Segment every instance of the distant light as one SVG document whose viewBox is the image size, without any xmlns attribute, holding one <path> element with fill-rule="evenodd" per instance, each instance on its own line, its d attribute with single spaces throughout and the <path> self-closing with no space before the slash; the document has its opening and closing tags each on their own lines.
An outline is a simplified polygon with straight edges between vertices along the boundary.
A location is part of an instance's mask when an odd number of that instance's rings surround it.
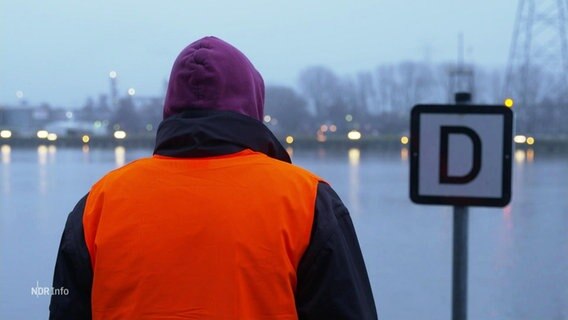
<svg viewBox="0 0 568 320">
<path fill-rule="evenodd" d="M 52 141 L 56 141 L 58 137 L 57 138 L 57 134 L 53 133 L 49 133 L 47 137 L 47 140 Z"/>
<path fill-rule="evenodd" d="M 112 80 L 113 79 L 117 78 L 117 74 L 118 75 L 116 71 L 112 70 L 114 71 L 110 71 L 109 76 Z"/>
<path fill-rule="evenodd" d="M 114 137 L 119 140 L 125 139 L 126 137 L 126 132 L 121 130 L 117 131 L 114 132 Z"/>
<path fill-rule="evenodd" d="M 16 96 L 19 100 L 20 99 L 24 97 L 24 92 L 20 90 L 16 91 Z"/>
<path fill-rule="evenodd" d="M 95 121 L 94 123 L 94 127 L 96 128 L 100 128 L 102 125 L 101 121 Z"/>
<path fill-rule="evenodd" d="M 287 136 L 285 140 L 286 140 L 286 143 L 291 144 L 294 142 L 294 137 L 289 135 L 290 136 Z"/>
<path fill-rule="evenodd" d="M 514 138 L 514 142 L 520 144 L 522 144 L 526 142 L 527 141 L 527 137 L 523 135 L 516 135 Z"/>
<path fill-rule="evenodd" d="M 320 130 L 323 132 L 327 132 L 328 130 L 328 126 L 324 124 L 322 126 L 321 124 Z"/>
<path fill-rule="evenodd" d="M 330 125 L 329 127 L 329 131 L 334 132 L 336 132 L 337 128 L 336 125 Z"/>
<path fill-rule="evenodd" d="M 353 116 L 351 114 L 347 114 L 345 117 L 345 119 L 347 122 L 351 122 L 353 120 Z"/>
<path fill-rule="evenodd" d="M 528 145 L 533 145 L 535 143 L 535 139 L 532 137 L 527 137 L 526 142 Z"/>
<path fill-rule="evenodd" d="M 49 131 L 44 130 L 41 130 L 37 131 L 37 137 L 41 139 L 45 139 L 47 138 L 49 133 L 47 132 Z"/>
<path fill-rule="evenodd" d="M 151 124 L 147 124 L 146 127 L 147 132 L 148 131 L 152 131 L 153 129 L 153 125 Z"/>
<path fill-rule="evenodd" d="M 134 88 L 129 88 L 128 91 L 128 95 L 133 96 L 137 93 L 136 92 Z"/>
<path fill-rule="evenodd" d="M 83 143 L 85 143 L 85 144 L 89 142 L 90 141 L 90 137 L 87 135 L 83 135 L 82 138 Z"/>
<path fill-rule="evenodd" d="M 272 117 L 269 115 L 265 115 L 263 119 L 265 121 L 263 122 L 269 123 L 271 121 Z"/>
<path fill-rule="evenodd" d="M 4 130 L 0 131 L 0 137 L 6 139 L 11 138 L 12 134 L 13 133 L 9 130 Z"/>
<path fill-rule="evenodd" d="M 67 119 L 72 119 L 73 117 L 73 113 L 71 111 L 67 111 L 69 112 L 65 112 L 67 113 L 65 114 Z"/>
<path fill-rule="evenodd" d="M 509 108 L 512 108 L 514 105 L 514 100 L 511 98 L 506 98 L 504 101 L 504 105 Z"/>
<path fill-rule="evenodd" d="M 356 130 L 353 130 L 349 132 L 347 136 L 349 140 L 357 140 L 361 139 L 362 136 L 360 132 Z"/>
<path fill-rule="evenodd" d="M 406 136 L 402 136 L 400 140 L 400 142 L 404 145 L 408 144 L 409 140 L 410 139 Z"/>
</svg>

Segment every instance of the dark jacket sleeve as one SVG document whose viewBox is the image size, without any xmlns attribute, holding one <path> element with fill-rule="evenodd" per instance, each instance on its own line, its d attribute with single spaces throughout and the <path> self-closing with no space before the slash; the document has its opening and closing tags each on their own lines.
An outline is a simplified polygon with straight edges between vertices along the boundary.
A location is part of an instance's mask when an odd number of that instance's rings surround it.
<svg viewBox="0 0 568 320">
<path fill-rule="evenodd" d="M 82 218 L 88 194 L 77 203 L 77 204 L 71 213 L 69 214 L 61 240 L 56 262 L 53 283 L 53 289 L 60 289 L 59 293 L 67 293 L 63 294 L 52 295 L 49 309 L 50 313 L 49 319 L 91 319 L 91 292 L 93 276 L 92 268 L 89 254 L 84 237 Z"/>
<path fill-rule="evenodd" d="M 317 194 L 314 221 L 310 243 L 298 267 L 297 276 L 296 305 L 300 320 L 313 319 L 377 319 L 377 313 L 364 261 L 353 225 L 347 209 L 332 188 L 327 183 L 319 183 Z"/>
</svg>

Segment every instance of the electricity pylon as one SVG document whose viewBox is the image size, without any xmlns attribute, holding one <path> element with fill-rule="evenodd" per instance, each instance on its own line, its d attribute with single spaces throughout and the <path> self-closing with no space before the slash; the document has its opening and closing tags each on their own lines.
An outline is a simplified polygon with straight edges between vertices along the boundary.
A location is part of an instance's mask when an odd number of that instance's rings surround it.
<svg viewBox="0 0 568 320">
<path fill-rule="evenodd" d="M 538 104 L 546 100 L 555 101 L 568 101 L 568 59 L 567 32 L 568 0 L 519 0 L 510 51 L 504 86 L 503 98 L 510 97 L 514 99 L 519 119 L 526 121 L 538 112 Z"/>
</svg>

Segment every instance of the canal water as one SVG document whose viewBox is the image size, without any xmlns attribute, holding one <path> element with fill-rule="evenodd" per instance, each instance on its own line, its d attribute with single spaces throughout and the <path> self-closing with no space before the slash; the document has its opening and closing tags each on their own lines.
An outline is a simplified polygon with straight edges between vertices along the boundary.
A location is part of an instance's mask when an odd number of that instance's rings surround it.
<svg viewBox="0 0 568 320">
<path fill-rule="evenodd" d="M 326 179 L 336 190 L 350 210 L 359 238 L 369 273 L 380 318 L 384 320 L 413 319 L 450 319 L 451 297 L 451 267 L 452 207 L 414 205 L 408 199 L 408 151 L 384 153 L 378 151 L 352 149 L 344 152 L 331 152 L 323 150 L 293 150 L 293 161 Z M 469 319 L 568 319 L 568 157 L 536 154 L 531 150 L 515 152 L 512 204 L 504 208 L 470 208 Z M 143 149 L 66 149 L 44 146 L 33 149 L 18 149 L 1 145 L 0 180 L 0 319 L 41 319 L 47 317 L 49 300 L 38 288 L 50 286 L 56 252 L 66 217 L 75 204 L 104 173 L 135 159 L 151 155 L 151 151 Z"/>
</svg>

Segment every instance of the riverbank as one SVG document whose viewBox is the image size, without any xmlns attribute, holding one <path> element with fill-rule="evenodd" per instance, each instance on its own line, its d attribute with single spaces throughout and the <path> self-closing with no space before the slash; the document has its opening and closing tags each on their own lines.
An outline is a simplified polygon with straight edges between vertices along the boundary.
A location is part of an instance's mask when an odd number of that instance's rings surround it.
<svg viewBox="0 0 568 320">
<path fill-rule="evenodd" d="M 62 137 L 52 141 L 45 139 L 15 137 L 7 139 L 0 139 L 0 145 L 8 145 L 14 148 L 35 148 L 42 145 L 53 145 L 58 147 L 71 148 L 80 148 L 85 145 L 94 148 L 113 148 L 117 146 L 122 146 L 126 148 L 153 148 L 155 143 L 154 136 L 145 135 L 143 136 L 129 136 L 123 139 L 117 139 L 113 137 L 90 137 L 87 139 L 82 139 L 85 137 Z M 327 137 L 325 141 L 320 141 L 312 137 L 300 137 L 302 136 L 291 139 L 286 137 L 279 137 L 280 142 L 286 147 L 292 147 L 295 149 L 316 149 L 347 150 L 352 148 L 391 151 L 400 151 L 401 148 L 409 147 L 409 144 L 403 144 L 399 136 L 377 136 L 362 138 L 358 140 L 351 140 L 341 137 Z M 542 153 L 559 154 L 568 154 L 568 138 L 543 138 L 536 140 L 534 144 L 530 145 L 525 143 L 521 144 L 515 144 L 515 149 L 532 149 L 536 152 Z"/>
</svg>

